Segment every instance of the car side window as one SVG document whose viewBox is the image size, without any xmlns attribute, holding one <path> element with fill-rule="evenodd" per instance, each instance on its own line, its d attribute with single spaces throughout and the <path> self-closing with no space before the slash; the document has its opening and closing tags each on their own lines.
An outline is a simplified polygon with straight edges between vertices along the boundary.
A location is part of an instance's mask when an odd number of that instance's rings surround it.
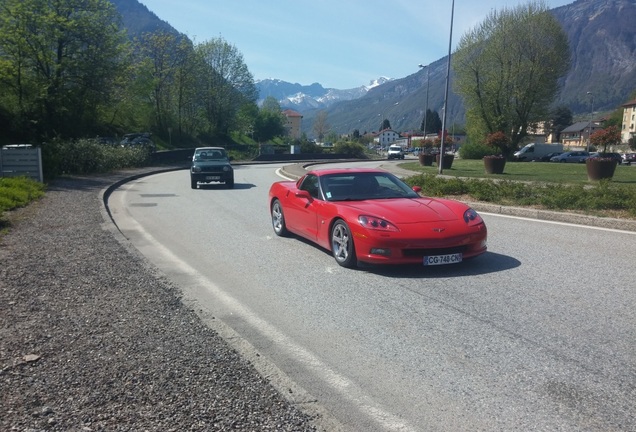
<svg viewBox="0 0 636 432">
<path fill-rule="evenodd" d="M 320 194 L 319 184 L 318 177 L 312 174 L 308 174 L 305 178 L 299 188 L 300 190 L 304 190 L 308 192 L 313 198 L 317 199 L 321 199 Z"/>
</svg>

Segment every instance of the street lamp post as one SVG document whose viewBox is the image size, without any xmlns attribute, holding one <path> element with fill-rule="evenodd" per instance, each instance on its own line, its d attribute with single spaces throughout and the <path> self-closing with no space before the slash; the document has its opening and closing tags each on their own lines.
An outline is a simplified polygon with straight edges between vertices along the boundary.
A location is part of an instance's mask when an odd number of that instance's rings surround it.
<svg viewBox="0 0 636 432">
<path fill-rule="evenodd" d="M 426 94 L 426 102 L 424 120 L 424 138 L 426 141 L 427 115 L 429 103 L 429 87 L 430 79 L 429 81 L 430 75 L 430 67 L 427 65 L 418 64 L 420 65 L 417 65 L 421 68 L 426 68 L 427 72 L 427 78 L 426 76 L 427 81 Z"/>
<path fill-rule="evenodd" d="M 454 12 L 454 5 L 455 1 L 453 0 L 452 3 L 450 30 L 449 43 L 448 56 L 446 78 L 442 123 L 441 139 L 439 161 L 440 159 L 438 170 L 439 174 L 443 174 L 443 163 L 445 151 L 446 127 L 446 123 L 448 99 L 449 86 L 450 74 L 451 58 L 452 40 L 453 24 Z"/>
<path fill-rule="evenodd" d="M 588 91 L 586 94 L 591 96 L 591 107 L 590 118 L 588 134 L 587 147 L 587 151 L 589 154 L 590 149 L 592 130 L 594 111 L 594 96 L 592 92 Z"/>
</svg>

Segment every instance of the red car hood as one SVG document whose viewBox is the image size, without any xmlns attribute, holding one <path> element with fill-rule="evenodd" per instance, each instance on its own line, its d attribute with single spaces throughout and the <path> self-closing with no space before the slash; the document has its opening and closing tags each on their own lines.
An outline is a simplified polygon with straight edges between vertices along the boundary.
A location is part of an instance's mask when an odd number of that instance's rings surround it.
<svg viewBox="0 0 636 432">
<path fill-rule="evenodd" d="M 461 219 L 462 215 L 456 213 L 446 204 L 445 200 L 438 200 L 427 198 L 408 199 L 400 198 L 398 199 L 387 199 L 345 202 L 340 202 L 339 205 L 355 209 L 365 215 L 380 217 L 396 224 L 405 224 L 438 221 L 449 221 Z M 455 206 L 459 209 L 461 205 L 455 202 Z"/>
</svg>

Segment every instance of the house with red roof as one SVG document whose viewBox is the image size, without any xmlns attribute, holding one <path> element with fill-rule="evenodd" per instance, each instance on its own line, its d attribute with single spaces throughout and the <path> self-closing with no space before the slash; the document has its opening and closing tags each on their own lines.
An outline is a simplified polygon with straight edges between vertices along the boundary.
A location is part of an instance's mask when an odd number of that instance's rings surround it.
<svg viewBox="0 0 636 432">
<path fill-rule="evenodd" d="M 303 117 L 299 112 L 289 109 L 282 111 L 282 113 L 286 119 L 285 127 L 288 135 L 293 139 L 301 139 L 301 122 Z"/>
</svg>

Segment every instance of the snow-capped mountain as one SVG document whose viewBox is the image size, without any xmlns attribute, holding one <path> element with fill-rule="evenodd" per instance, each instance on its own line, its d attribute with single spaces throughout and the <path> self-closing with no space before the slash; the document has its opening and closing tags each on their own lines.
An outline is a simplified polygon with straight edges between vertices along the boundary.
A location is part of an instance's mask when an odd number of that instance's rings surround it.
<svg viewBox="0 0 636 432">
<path fill-rule="evenodd" d="M 266 97 L 273 97 L 277 99 L 283 109 L 303 110 L 327 108 L 337 102 L 352 100 L 357 99 L 363 96 L 371 89 L 392 80 L 389 78 L 381 77 L 365 85 L 351 89 L 344 89 L 344 90 L 329 88 L 325 88 L 317 82 L 307 86 L 296 83 L 291 83 L 275 79 L 268 79 L 257 81 L 256 86 L 259 92 L 259 106 Z"/>
</svg>

